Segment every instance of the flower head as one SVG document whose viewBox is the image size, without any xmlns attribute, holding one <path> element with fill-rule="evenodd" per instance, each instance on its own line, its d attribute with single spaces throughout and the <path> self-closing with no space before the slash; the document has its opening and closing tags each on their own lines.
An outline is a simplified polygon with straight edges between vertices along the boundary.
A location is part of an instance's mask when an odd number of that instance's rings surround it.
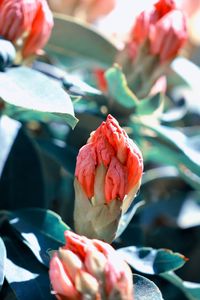
<svg viewBox="0 0 200 300">
<path fill-rule="evenodd" d="M 122 67 L 127 79 L 128 83 L 138 98 L 146 98 L 152 90 L 156 90 L 153 87 L 157 80 L 168 72 L 168 68 L 172 61 L 178 54 L 183 47 L 187 39 L 186 19 L 184 13 L 179 9 L 175 0 L 158 0 L 153 6 L 140 13 L 136 18 L 128 40 L 125 45 L 124 50 L 118 53 L 116 60 Z"/>
<path fill-rule="evenodd" d="M 186 40 L 187 36 L 186 29 L 186 22 L 185 17 L 181 11 L 177 9 L 175 1 L 171 0 L 159 0 L 152 8 L 144 11 L 139 14 L 132 29 L 130 37 L 129 46 L 129 52 L 134 60 L 138 54 L 139 48 L 145 42 L 150 44 L 149 53 L 153 55 L 158 55 L 161 61 L 170 59 L 176 56 L 176 55 L 183 45 Z M 154 50 L 155 46 L 153 45 L 160 43 L 162 38 L 163 42 L 161 47 L 164 47 L 164 43 L 168 43 L 168 51 L 171 53 L 168 55 L 159 55 L 160 52 Z M 169 46 L 174 49 L 170 52 Z M 159 42 L 156 41 L 159 40 Z"/>
<path fill-rule="evenodd" d="M 75 173 L 75 185 L 76 197 L 74 218 L 77 232 L 92 237 L 102 238 L 107 241 L 112 240 L 114 232 L 118 224 L 121 213 L 127 210 L 135 195 L 140 185 L 143 168 L 143 162 L 141 153 L 137 146 L 128 136 L 125 131 L 121 128 L 116 120 L 109 114 L 107 120 L 100 125 L 95 132 L 92 133 L 86 145 L 81 148 L 78 155 Z M 108 239 L 105 237 L 111 235 Z"/>
<path fill-rule="evenodd" d="M 51 30 L 53 26 L 53 19 L 52 14 L 47 4 L 46 0 L 28 0 L 30 1 L 20 0 L 17 1 L 13 0 L 2 0 L 0 3 L 0 35 L 7 39 L 11 41 L 17 46 L 22 43 L 22 55 L 25 57 L 37 53 L 46 43 L 51 33 Z"/>
<path fill-rule="evenodd" d="M 55 252 L 50 262 L 50 271 L 49 269 L 50 280 L 56 297 L 60 300 L 68 299 L 71 300 L 76 299 L 113 300 L 133 300 L 133 286 L 131 270 L 128 266 L 120 257 L 111 246 L 98 240 L 91 240 L 83 236 L 80 236 L 70 231 L 65 231 L 66 245 Z"/>
<path fill-rule="evenodd" d="M 187 38 L 186 28 L 186 24 L 185 19 L 181 11 L 177 10 L 173 10 L 158 21 L 154 27 L 152 27 L 149 35 L 150 45 L 150 53 L 153 55 L 158 55 L 161 62 L 164 62 L 173 59 L 177 54 L 184 44 Z"/>
</svg>

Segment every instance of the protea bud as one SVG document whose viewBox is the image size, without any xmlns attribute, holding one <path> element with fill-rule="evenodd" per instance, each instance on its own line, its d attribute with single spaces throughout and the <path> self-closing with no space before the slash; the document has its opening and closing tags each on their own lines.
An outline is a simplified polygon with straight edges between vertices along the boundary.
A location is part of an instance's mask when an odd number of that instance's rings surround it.
<svg viewBox="0 0 200 300">
<path fill-rule="evenodd" d="M 90 238 L 98 238 L 110 242 L 114 239 L 118 226 L 121 214 L 125 212 L 134 198 L 140 186 L 143 168 L 143 162 L 141 153 L 137 146 L 128 136 L 125 131 L 121 128 L 116 120 L 109 114 L 107 120 L 101 124 L 99 128 L 92 133 L 86 145 L 81 148 L 77 157 L 77 161 L 75 173 L 75 199 L 74 222 L 77 233 L 85 235 Z"/>
<path fill-rule="evenodd" d="M 175 1 L 171 0 L 160 0 L 152 6 L 153 7 L 142 12 L 137 16 L 128 41 L 123 51 L 117 56 L 117 62 L 122 65 L 124 73 L 126 74 L 129 85 L 131 86 L 134 92 L 140 98 L 146 97 L 149 93 L 155 83 L 162 75 L 166 75 L 169 66 L 171 62 L 176 56 L 184 45 L 187 38 L 186 24 L 186 20 L 183 12 L 176 7 Z"/>
<path fill-rule="evenodd" d="M 95 239 L 91 240 L 83 236 L 80 236 L 70 231 L 65 231 L 66 245 L 55 252 L 50 262 L 50 268 L 49 273 L 53 291 L 57 299 L 62 300 L 66 299 L 71 300 L 91 299 L 92 300 L 133 300 L 133 289 L 132 274 L 128 265 L 124 262 L 116 251 L 110 245 Z"/>
<path fill-rule="evenodd" d="M 84 20 L 85 21 L 89 22 L 93 22 L 100 18 L 101 17 L 106 15 L 112 11 L 115 6 L 116 2 L 116 0 L 61 0 L 57 1 L 53 0 L 48 0 L 50 6 L 52 10 L 59 13 L 63 13 L 71 15 L 79 18 Z"/>
<path fill-rule="evenodd" d="M 37 54 L 40 49 L 46 44 L 50 35 L 53 24 L 53 19 L 52 14 L 47 4 L 46 0 L 28 0 L 30 1 L 20 0 L 17 1 L 13 0 L 2 0 L 0 3 L 0 35 L 7 39 L 15 44 L 15 46 L 21 50 L 23 57 L 26 57 L 33 54 Z"/>
</svg>

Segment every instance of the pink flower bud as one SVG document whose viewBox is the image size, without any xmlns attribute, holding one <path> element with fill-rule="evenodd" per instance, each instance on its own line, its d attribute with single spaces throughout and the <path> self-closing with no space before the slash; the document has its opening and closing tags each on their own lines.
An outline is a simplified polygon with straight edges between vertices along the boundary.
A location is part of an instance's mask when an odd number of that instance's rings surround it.
<svg viewBox="0 0 200 300">
<path fill-rule="evenodd" d="M 135 23 L 131 32 L 129 44 L 128 49 L 131 58 L 135 59 L 138 54 L 139 48 L 143 43 L 147 43 L 146 47 L 148 47 L 148 43 L 150 42 L 150 48 L 148 52 L 154 55 L 158 55 L 162 50 L 162 52 L 159 56 L 161 61 L 165 61 L 172 58 L 177 55 L 178 52 L 183 45 L 186 40 L 187 36 L 186 29 L 186 22 L 185 17 L 182 12 L 177 10 L 176 7 L 175 1 L 171 0 L 160 0 L 156 3 L 155 3 L 153 8 L 142 12 L 136 19 Z"/>
<path fill-rule="evenodd" d="M 49 273 L 50 279 L 54 293 L 57 299 L 62 300 L 84 299 L 105 300 L 133 300 L 133 289 L 132 274 L 129 267 L 121 258 L 117 252 L 109 245 L 103 242 L 96 240 L 90 240 L 83 236 L 80 236 L 70 231 L 65 231 L 66 245 L 55 252 L 50 262 L 50 268 Z"/>
<path fill-rule="evenodd" d="M 122 67 L 123 71 L 126 75 L 129 86 L 131 86 L 138 98 L 144 98 L 148 96 L 156 82 L 161 76 L 166 75 L 172 59 L 174 59 L 183 46 L 187 38 L 186 22 L 185 17 L 182 11 L 178 9 L 177 3 L 173 0 L 159 0 L 151 7 L 142 12 L 137 16 L 126 45 L 123 51 L 118 54 L 116 60 Z"/>
<path fill-rule="evenodd" d="M 74 219 L 77 232 L 92 238 L 99 238 L 108 241 L 112 240 L 116 231 L 121 213 L 127 210 L 135 195 L 140 185 L 143 169 L 143 162 L 141 153 L 137 146 L 128 136 L 125 131 L 121 128 L 116 120 L 109 114 L 107 120 L 100 125 L 95 132 L 92 133 L 86 145 L 81 148 L 78 155 L 75 173 L 75 185 L 76 199 L 75 204 Z"/>
<path fill-rule="evenodd" d="M 35 54 L 45 45 L 49 38 L 53 24 L 53 19 L 52 14 L 47 4 L 46 0 L 32 0 L 28 1 L 22 0 L 14 1 L 16 0 L 2 0 L 0 3 L 0 35 L 11 41 L 18 46 L 22 43 L 22 53 L 24 57 Z"/>
<path fill-rule="evenodd" d="M 187 38 L 186 25 L 185 17 L 181 11 L 177 10 L 174 10 L 169 13 L 159 20 L 155 26 L 151 28 L 150 37 L 149 35 L 150 43 L 150 50 L 151 54 L 159 56 L 161 62 L 173 59 L 177 54 L 184 44 Z"/>
<path fill-rule="evenodd" d="M 142 44 L 148 38 L 150 31 L 151 26 L 155 25 L 157 21 L 161 18 L 166 14 L 172 10 L 175 9 L 175 2 L 172 0 L 160 0 L 156 3 L 155 3 L 153 7 L 142 12 L 138 15 L 136 19 L 130 35 L 130 47 L 133 48 L 133 44 L 135 44 L 134 48 Z"/>
</svg>

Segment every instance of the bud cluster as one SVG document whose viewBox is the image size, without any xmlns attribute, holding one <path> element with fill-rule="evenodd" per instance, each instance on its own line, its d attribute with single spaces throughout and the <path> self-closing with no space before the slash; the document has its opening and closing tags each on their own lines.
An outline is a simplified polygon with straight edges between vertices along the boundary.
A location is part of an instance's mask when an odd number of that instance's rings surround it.
<svg viewBox="0 0 200 300">
<path fill-rule="evenodd" d="M 133 300 L 133 289 L 132 274 L 128 265 L 122 260 L 118 254 L 110 245 L 98 240 L 90 240 L 84 236 L 80 236 L 70 231 L 65 231 L 66 245 L 60 248 L 54 254 L 50 262 L 50 268 L 49 273 L 53 291 L 57 299 L 62 300 L 77 300 L 81 299 L 96 300 Z"/>
</svg>

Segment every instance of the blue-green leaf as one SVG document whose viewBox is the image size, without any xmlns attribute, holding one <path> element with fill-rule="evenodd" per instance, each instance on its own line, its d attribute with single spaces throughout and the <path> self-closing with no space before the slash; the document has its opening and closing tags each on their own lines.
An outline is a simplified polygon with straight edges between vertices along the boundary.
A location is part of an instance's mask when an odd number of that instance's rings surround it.
<svg viewBox="0 0 200 300">
<path fill-rule="evenodd" d="M 84 59 L 88 59 L 99 62 L 106 65 L 111 65 L 113 62 L 116 54 L 118 50 L 109 40 L 104 37 L 93 27 L 83 23 L 72 17 L 60 14 L 54 14 L 54 25 L 52 33 L 50 38 L 45 48 L 47 53 L 58 59 L 61 54 L 64 57 L 70 56 L 75 57 L 83 57 Z"/>
<path fill-rule="evenodd" d="M 151 96 L 151 97 L 140 100 L 136 108 L 136 114 L 141 116 L 144 115 L 150 115 L 162 108 L 164 100 L 164 98 L 163 94 L 159 93 L 158 94 Z"/>
<path fill-rule="evenodd" d="M 36 208 L 32 208 L 28 209 L 24 209 L 16 211 L 9 215 L 10 224 L 21 234 L 22 240 L 30 249 L 39 261 L 48 267 L 49 259 L 47 251 L 50 249 L 55 251 L 58 247 L 65 243 L 64 234 L 65 231 L 70 229 L 61 219 L 59 215 L 52 211 Z"/>
<path fill-rule="evenodd" d="M 135 204 L 134 201 L 133 201 L 128 210 L 128 211 L 121 216 L 119 225 L 117 230 L 116 237 L 115 236 L 116 240 L 125 230 L 135 214 L 139 208 L 145 204 L 145 201 L 141 201 Z"/>
<path fill-rule="evenodd" d="M 16 296 L 16 300 L 33 300 L 37 299 L 44 300 L 51 300 L 55 299 L 51 292 L 50 282 L 49 280 L 48 269 L 37 261 L 28 248 L 22 246 L 18 241 L 13 238 L 7 236 L 5 240 L 5 244 L 7 251 L 7 255 L 5 271 L 5 277 L 10 287 Z"/>
<path fill-rule="evenodd" d="M 153 275 L 154 274 L 159 274 L 173 270 L 175 270 L 183 266 L 187 260 L 184 256 L 178 253 L 174 253 L 170 250 L 166 249 L 155 249 L 148 247 L 139 247 L 131 246 L 129 247 L 121 248 L 117 250 L 130 265 L 136 270 L 140 272 Z"/>
<path fill-rule="evenodd" d="M 65 120 L 70 126 L 74 127 L 78 121 L 74 116 L 74 112 L 72 103 L 70 98 L 66 92 L 62 88 L 59 82 L 53 80 L 49 78 L 45 75 L 32 69 L 25 67 L 14 67 L 16 68 L 11 68 L 5 72 L 0 74 L 0 98 L 11 106 L 16 106 L 23 110 L 28 110 L 35 114 L 39 111 L 39 114 L 43 113 L 52 114 Z"/>
<path fill-rule="evenodd" d="M 174 285 L 178 287 L 185 295 L 189 300 L 199 300 L 200 298 L 200 284 L 192 282 L 184 281 L 178 276 L 173 272 L 168 272 L 160 275 Z"/>
<path fill-rule="evenodd" d="M 134 108 L 139 102 L 139 101 L 136 96 L 129 88 L 127 84 L 126 78 L 119 66 L 115 64 L 115 65 L 106 71 L 105 76 L 107 81 L 109 94 L 113 99 L 126 108 Z"/>
<path fill-rule="evenodd" d="M 145 142 L 148 141 L 150 142 L 150 148 L 149 145 L 147 151 L 143 151 L 145 159 L 148 161 L 153 161 L 157 163 L 165 164 L 169 165 L 176 166 L 179 171 L 179 174 L 190 184 L 196 188 L 200 189 L 200 152 L 193 148 L 189 138 L 180 131 L 175 128 L 165 126 L 149 124 L 142 124 L 138 124 L 139 128 L 138 130 L 145 139 Z M 154 137 L 151 136 L 153 133 Z M 165 159 L 162 158 L 165 157 Z"/>
<path fill-rule="evenodd" d="M 72 178 L 74 178 L 75 165 L 76 161 L 77 151 L 73 148 L 67 145 L 64 146 L 66 147 L 61 147 L 58 145 L 57 145 L 51 141 L 47 140 L 37 139 L 37 142 L 40 148 L 44 151 L 59 164 L 65 169 L 68 175 Z"/>
</svg>

